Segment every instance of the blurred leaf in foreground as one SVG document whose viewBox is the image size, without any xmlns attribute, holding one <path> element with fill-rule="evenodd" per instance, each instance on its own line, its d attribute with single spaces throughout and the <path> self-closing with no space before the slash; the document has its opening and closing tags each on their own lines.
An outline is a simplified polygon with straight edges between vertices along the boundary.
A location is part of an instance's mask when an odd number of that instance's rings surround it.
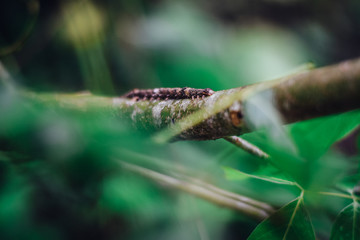
<svg viewBox="0 0 360 240">
<path fill-rule="evenodd" d="M 261 171 L 254 172 L 250 174 L 244 172 L 228 167 L 222 167 L 225 173 L 226 178 L 229 180 L 241 180 L 249 178 L 253 178 L 262 180 L 278 184 L 293 185 L 295 185 L 295 182 L 288 180 L 284 175 L 277 173 L 277 174 L 274 172 L 270 172 L 270 166 L 269 168 L 265 168 L 264 171 L 259 170 Z"/>
<path fill-rule="evenodd" d="M 279 210 L 269 218 L 264 221 L 257 226 L 248 239 L 249 240 L 281 240 L 279 239 L 287 240 L 285 239 L 298 240 L 296 239 L 303 240 L 303 239 L 310 240 L 315 239 L 314 231 L 311 222 L 309 215 L 303 203 L 303 199 L 301 197 L 291 202 Z"/>
<path fill-rule="evenodd" d="M 338 216 L 333 226 L 333 227 L 332 231 L 330 240 L 351 240 L 360 239 L 360 223 L 359 225 L 360 217 L 360 208 L 359 204 L 355 201 L 355 202 L 349 205 L 341 211 L 341 212 Z"/>
<path fill-rule="evenodd" d="M 336 141 L 342 138 L 353 130 L 359 125 L 360 121 L 360 110 L 356 110 L 340 114 L 318 118 L 293 124 L 289 126 L 290 133 L 298 148 L 301 155 L 306 158 L 311 159 L 317 159 L 327 151 L 328 151 L 331 146 Z"/>
</svg>

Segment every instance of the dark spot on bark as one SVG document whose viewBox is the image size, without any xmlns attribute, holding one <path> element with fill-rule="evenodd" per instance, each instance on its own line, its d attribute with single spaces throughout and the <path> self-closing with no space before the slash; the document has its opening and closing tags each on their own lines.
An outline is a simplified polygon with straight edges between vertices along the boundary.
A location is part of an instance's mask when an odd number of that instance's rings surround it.
<svg viewBox="0 0 360 240">
<path fill-rule="evenodd" d="M 230 118 L 233 126 L 238 127 L 240 127 L 243 123 L 243 114 L 239 111 L 230 111 Z"/>
</svg>

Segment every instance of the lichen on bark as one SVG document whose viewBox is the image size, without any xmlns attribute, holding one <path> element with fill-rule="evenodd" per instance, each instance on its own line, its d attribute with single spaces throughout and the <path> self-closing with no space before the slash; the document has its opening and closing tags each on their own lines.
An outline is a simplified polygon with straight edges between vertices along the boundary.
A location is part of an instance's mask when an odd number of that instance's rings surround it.
<svg viewBox="0 0 360 240">
<path fill-rule="evenodd" d="M 39 100 L 46 105 L 69 109 L 82 112 L 91 111 L 101 114 L 112 114 L 117 117 L 131 120 L 137 127 L 151 131 L 159 131 L 156 138 L 160 141 L 183 140 L 207 140 L 221 138 L 228 136 L 237 135 L 249 131 L 252 124 L 244 114 L 248 111 L 246 102 L 254 95 L 261 94 L 265 91 L 271 91 L 272 97 L 271 101 L 281 117 L 284 124 L 360 108 L 360 59 L 357 59 L 291 76 L 276 80 L 228 90 L 218 91 L 211 95 L 202 99 L 141 100 L 137 101 L 122 97 L 106 97 L 94 96 L 89 93 L 73 94 L 41 94 L 25 92 L 24 96 Z"/>
<path fill-rule="evenodd" d="M 113 103 L 115 109 L 119 109 L 119 116 L 127 118 L 130 117 L 136 126 L 151 131 L 156 131 L 167 128 L 171 131 L 178 132 L 173 135 L 172 140 L 199 140 L 214 139 L 241 133 L 241 124 L 235 121 L 230 112 L 240 111 L 238 102 L 234 103 L 233 106 L 221 108 L 220 104 L 223 97 L 235 90 L 225 90 L 219 91 L 212 95 L 203 99 L 193 99 L 147 100 L 139 101 L 123 98 L 114 98 Z M 193 117 L 188 118 L 191 114 Z"/>
</svg>

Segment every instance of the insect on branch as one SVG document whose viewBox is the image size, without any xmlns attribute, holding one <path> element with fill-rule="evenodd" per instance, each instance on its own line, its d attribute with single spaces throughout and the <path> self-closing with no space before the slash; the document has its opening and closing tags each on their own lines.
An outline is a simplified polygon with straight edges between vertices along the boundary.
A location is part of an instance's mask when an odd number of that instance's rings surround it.
<svg viewBox="0 0 360 240">
<path fill-rule="evenodd" d="M 182 87 L 184 88 L 166 88 L 144 89 L 135 89 L 129 92 L 123 96 L 123 97 L 135 100 L 137 101 L 142 100 L 159 100 L 180 99 L 192 99 L 192 100 L 201 98 L 204 99 L 204 97 L 211 96 L 214 92 L 213 90 L 209 88 L 203 89 L 197 89 L 186 87 Z"/>
</svg>

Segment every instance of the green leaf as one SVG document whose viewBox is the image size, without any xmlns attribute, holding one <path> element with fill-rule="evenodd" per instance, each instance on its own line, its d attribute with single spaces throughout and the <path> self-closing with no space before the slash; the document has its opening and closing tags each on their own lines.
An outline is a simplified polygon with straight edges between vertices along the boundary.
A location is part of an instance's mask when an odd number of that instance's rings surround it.
<svg viewBox="0 0 360 240">
<path fill-rule="evenodd" d="M 341 114 L 318 118 L 293 124 L 288 127 L 294 140 L 300 152 L 301 156 L 307 159 L 317 159 L 323 155 L 336 141 L 342 138 L 348 134 L 358 126 L 360 121 L 360 110 L 356 110 Z"/>
<path fill-rule="evenodd" d="M 356 202 L 349 205 L 342 210 L 338 216 L 333 226 L 330 240 L 339 240 L 337 239 L 346 240 L 351 240 L 360 239 L 360 226 L 359 222 L 360 218 L 360 205 Z"/>
<path fill-rule="evenodd" d="M 276 240 L 280 239 L 284 240 L 288 239 L 295 240 L 305 240 L 303 239 L 310 240 L 315 239 L 315 236 L 311 221 L 307 211 L 304 206 L 302 197 L 297 199 L 291 202 L 282 208 L 272 215 L 267 219 L 258 225 L 248 238 L 248 240 Z"/>
<path fill-rule="evenodd" d="M 357 173 L 357 174 L 349 176 L 346 176 L 337 183 L 336 186 L 346 192 L 350 192 L 351 193 L 356 185 L 359 183 L 360 179 L 360 173 Z"/>
<path fill-rule="evenodd" d="M 226 179 L 231 180 L 242 180 L 250 178 L 253 178 L 262 180 L 274 183 L 280 184 L 291 185 L 295 185 L 295 182 L 291 181 L 289 181 L 286 177 L 281 174 L 276 174 L 276 176 L 270 176 L 264 175 L 265 172 L 261 170 L 251 174 L 246 173 L 230 167 L 222 166 L 222 168 L 224 171 Z"/>
</svg>

